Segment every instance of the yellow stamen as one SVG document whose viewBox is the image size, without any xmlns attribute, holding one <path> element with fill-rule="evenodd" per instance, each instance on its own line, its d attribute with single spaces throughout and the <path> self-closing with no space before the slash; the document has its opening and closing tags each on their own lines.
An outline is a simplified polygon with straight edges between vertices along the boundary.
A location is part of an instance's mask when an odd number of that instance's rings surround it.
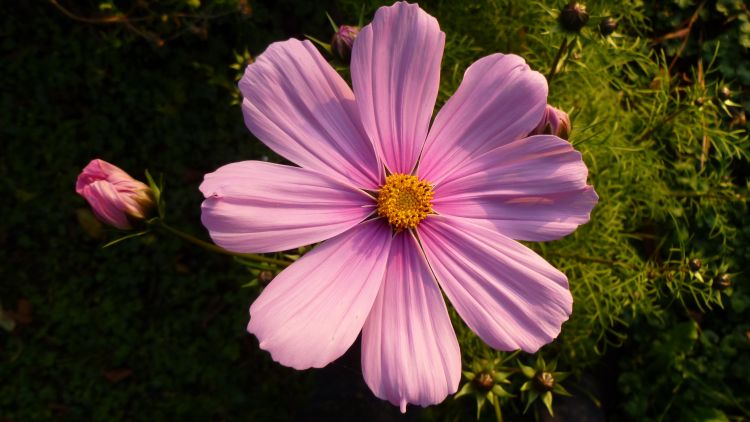
<svg viewBox="0 0 750 422">
<path fill-rule="evenodd" d="M 378 215 L 387 219 L 396 231 L 415 228 L 428 214 L 432 213 L 431 201 L 433 197 L 432 185 L 423 180 L 419 180 L 417 176 L 404 174 L 393 174 L 388 176 L 378 195 Z"/>
</svg>

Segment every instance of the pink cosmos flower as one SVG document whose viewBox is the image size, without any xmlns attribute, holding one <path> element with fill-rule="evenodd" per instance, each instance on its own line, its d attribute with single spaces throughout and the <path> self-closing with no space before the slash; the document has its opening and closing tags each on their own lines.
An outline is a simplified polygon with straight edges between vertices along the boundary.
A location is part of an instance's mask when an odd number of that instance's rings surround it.
<svg viewBox="0 0 750 422">
<path fill-rule="evenodd" d="M 103 222 L 123 230 L 132 229 L 130 219 L 144 219 L 149 210 L 154 205 L 151 190 L 147 185 L 134 179 L 123 170 L 103 160 L 93 159 L 84 169 L 77 179 L 76 186 L 76 192 L 85 198 L 89 203 L 95 215 Z"/>
<path fill-rule="evenodd" d="M 441 60 L 445 38 L 436 20 L 414 4 L 401 3 L 378 9 L 372 23 L 363 28 L 354 42 L 351 63 L 353 92 L 310 43 L 293 39 L 272 44 L 248 67 L 240 83 L 245 121 L 251 132 L 272 149 L 300 167 L 250 161 L 229 164 L 206 176 L 200 188 L 203 193 L 202 220 L 216 243 L 232 251 L 254 253 L 279 251 L 322 242 L 278 275 L 251 306 L 248 329 L 277 362 L 299 369 L 324 366 L 342 355 L 362 332 L 362 369 L 365 380 L 375 395 L 405 409 L 408 403 L 424 406 L 440 402 L 457 389 L 462 371 L 459 347 L 440 288 L 466 323 L 488 345 L 498 349 L 533 352 L 556 337 L 573 309 L 566 277 L 531 250 L 514 240 L 543 241 L 564 237 L 586 221 L 598 197 L 586 183 L 587 167 L 569 143 L 551 134 L 525 138 L 541 120 L 546 104 L 547 80 L 515 55 L 492 54 L 479 60 L 467 69 L 462 84 L 429 125 L 438 92 Z"/>
</svg>

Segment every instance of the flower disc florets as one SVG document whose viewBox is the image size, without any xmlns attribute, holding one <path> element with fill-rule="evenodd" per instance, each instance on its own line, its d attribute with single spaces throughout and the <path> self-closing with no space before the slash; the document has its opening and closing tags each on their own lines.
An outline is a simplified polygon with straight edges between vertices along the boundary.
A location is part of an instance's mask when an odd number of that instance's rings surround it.
<svg viewBox="0 0 750 422">
<path fill-rule="evenodd" d="M 378 215 L 387 219 L 396 231 L 415 228 L 419 222 L 432 212 L 432 206 L 431 202 L 433 195 L 432 186 L 424 180 L 419 180 L 417 176 L 404 174 L 393 174 L 386 177 L 386 182 L 380 190 L 378 196 Z"/>
</svg>

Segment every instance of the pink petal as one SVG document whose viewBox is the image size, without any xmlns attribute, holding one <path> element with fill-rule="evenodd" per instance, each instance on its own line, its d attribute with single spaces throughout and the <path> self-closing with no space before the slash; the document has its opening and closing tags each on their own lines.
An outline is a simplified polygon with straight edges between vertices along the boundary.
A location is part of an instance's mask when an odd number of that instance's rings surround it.
<svg viewBox="0 0 750 422">
<path fill-rule="evenodd" d="M 497 232 L 473 224 L 465 219 L 443 216 L 433 216 L 421 222 L 419 229 L 419 236 L 427 258 L 444 292 L 467 325 L 485 342 L 493 348 L 507 351 L 521 349 L 527 352 L 534 352 L 557 337 L 560 332 L 562 323 L 567 320 L 572 311 L 572 297 L 568 289 L 567 277 L 538 255 L 524 246 Z"/>
<path fill-rule="evenodd" d="M 246 124 L 250 131 L 274 151 L 300 166 L 341 178 L 363 188 L 375 188 L 380 184 L 381 172 L 373 148 L 362 127 L 352 92 L 346 83 L 325 60 L 310 42 L 292 39 L 271 44 L 247 69 L 239 84 L 244 97 L 243 110 Z"/>
<path fill-rule="evenodd" d="M 126 207 L 122 200 L 120 195 L 113 185 L 104 180 L 99 180 L 82 187 L 78 193 L 85 197 L 97 218 L 101 221 L 122 230 L 127 230 L 133 228 L 125 213 Z"/>
<path fill-rule="evenodd" d="M 514 239 L 534 241 L 554 240 L 573 232 L 578 226 L 589 221 L 591 211 L 598 199 L 593 187 L 586 184 L 588 171 L 578 151 L 574 150 L 570 143 L 554 136 L 544 135 L 522 139 L 502 146 L 468 162 L 436 187 L 433 208 L 440 214 L 470 218 L 476 223 L 491 227 Z"/>
<path fill-rule="evenodd" d="M 357 103 L 365 129 L 384 163 L 392 173 L 411 173 L 425 139 L 439 88 L 440 66 L 446 35 L 441 32 L 437 20 L 422 10 L 415 4 L 400 2 L 392 6 L 379 8 L 372 22 L 361 30 L 354 43 L 351 62 L 352 81 Z"/>
<path fill-rule="evenodd" d="M 514 55 L 493 54 L 480 59 L 468 68 L 458 89 L 442 108 L 436 117 L 425 144 L 418 171 L 420 177 L 437 185 L 470 158 L 526 136 L 541 120 L 546 105 L 547 89 L 546 79 L 540 73 L 530 70 L 522 58 Z"/>
<path fill-rule="evenodd" d="M 416 240 L 410 232 L 402 232 L 394 238 L 384 282 L 363 329 L 362 340 L 362 367 L 365 380 L 376 396 L 400 407 L 403 413 L 408 403 L 424 406 L 438 403 L 457 390 L 461 374 L 461 363 L 459 347 L 442 295 Z"/>
<path fill-rule="evenodd" d="M 274 360 L 284 365 L 299 369 L 324 366 L 342 355 L 354 342 L 368 315 L 382 283 L 391 242 L 391 229 L 380 220 L 373 220 L 362 224 L 316 247 L 278 275 L 250 307 L 250 320 L 247 329 L 259 339 L 261 348 L 270 352 Z"/>
<path fill-rule="evenodd" d="M 374 209 L 374 199 L 362 191 L 342 183 L 331 177 L 306 169 L 257 161 L 246 161 L 226 165 L 207 175 L 200 188 L 206 198 L 202 205 L 202 221 L 215 243 L 231 251 L 247 253 L 280 251 L 318 242 L 339 234 L 353 227 L 365 219 Z"/>
</svg>

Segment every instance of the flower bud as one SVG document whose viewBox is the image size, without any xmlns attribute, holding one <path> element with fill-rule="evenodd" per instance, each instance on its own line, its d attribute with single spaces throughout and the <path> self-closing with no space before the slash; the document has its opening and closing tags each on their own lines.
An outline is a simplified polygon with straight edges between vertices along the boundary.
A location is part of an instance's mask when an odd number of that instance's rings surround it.
<svg viewBox="0 0 750 422">
<path fill-rule="evenodd" d="M 485 372 L 481 372 L 476 376 L 474 380 L 478 387 L 482 389 L 487 391 L 491 390 L 494 385 L 494 381 L 490 373 Z"/>
<path fill-rule="evenodd" d="M 537 126 L 528 136 L 545 134 L 554 135 L 567 140 L 572 129 L 570 120 L 568 114 L 554 107 L 547 105 L 541 120 Z"/>
<path fill-rule="evenodd" d="M 554 388 L 555 384 L 555 380 L 552 374 L 549 372 L 544 371 L 537 374 L 534 379 L 534 383 L 537 389 L 543 391 L 550 391 Z"/>
<path fill-rule="evenodd" d="M 95 159 L 88 164 L 77 178 L 76 191 L 88 201 L 98 219 L 105 223 L 120 229 L 125 230 L 132 228 L 131 220 L 141 220 L 146 218 L 154 205 L 153 193 L 149 187 L 143 183 L 134 179 L 121 169 L 103 160 Z"/>
<path fill-rule="evenodd" d="M 727 273 L 721 274 L 714 277 L 713 282 L 713 286 L 715 289 L 722 290 L 729 288 L 732 284 L 731 278 Z"/>
<path fill-rule="evenodd" d="M 258 280 L 264 285 L 268 284 L 272 281 L 274 277 L 274 273 L 272 271 L 268 270 L 261 270 L 258 276 Z"/>
<path fill-rule="evenodd" d="M 695 272 L 701 269 L 702 263 L 700 259 L 694 258 L 689 261 L 689 265 L 690 271 Z"/>
<path fill-rule="evenodd" d="M 611 34 L 616 30 L 618 23 L 613 17 L 608 17 L 600 22 L 599 27 L 600 32 L 603 36 L 607 36 Z"/>
<path fill-rule="evenodd" d="M 577 32 L 586 25 L 589 19 L 588 13 L 584 4 L 576 2 L 571 2 L 564 7 L 561 11 L 559 19 L 562 26 L 565 29 L 572 32 Z"/>
<path fill-rule="evenodd" d="M 731 89 L 727 86 L 723 86 L 719 91 L 719 96 L 721 100 L 726 100 L 731 99 L 733 93 L 732 93 Z"/>
<path fill-rule="evenodd" d="M 332 50 L 337 57 L 345 62 L 349 62 L 350 60 L 352 48 L 354 41 L 358 34 L 360 29 L 357 26 L 341 25 L 338 30 L 333 36 L 331 43 Z"/>
</svg>

